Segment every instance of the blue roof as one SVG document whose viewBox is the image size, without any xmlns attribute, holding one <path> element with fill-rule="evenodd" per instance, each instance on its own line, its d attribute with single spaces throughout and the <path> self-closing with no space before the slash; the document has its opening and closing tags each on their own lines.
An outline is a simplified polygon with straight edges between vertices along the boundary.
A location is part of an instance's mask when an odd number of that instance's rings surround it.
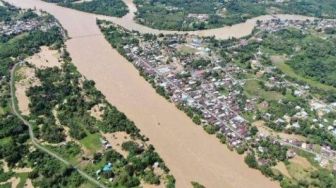
<svg viewBox="0 0 336 188">
<path fill-rule="evenodd" d="M 107 164 L 103 167 L 103 171 L 106 172 L 107 172 L 112 170 L 112 165 L 113 164 L 109 163 Z"/>
</svg>

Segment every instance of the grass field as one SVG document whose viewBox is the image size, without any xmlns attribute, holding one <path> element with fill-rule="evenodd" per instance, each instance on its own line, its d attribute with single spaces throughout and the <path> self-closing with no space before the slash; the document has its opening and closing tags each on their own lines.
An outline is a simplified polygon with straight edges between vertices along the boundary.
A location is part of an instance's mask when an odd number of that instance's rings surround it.
<svg viewBox="0 0 336 188">
<path fill-rule="evenodd" d="M 96 151 L 101 149 L 101 144 L 100 140 L 101 136 L 99 133 L 94 133 L 96 134 L 87 134 L 89 135 L 84 138 L 85 139 L 80 140 L 80 143 L 87 149 L 92 153 Z"/>
<path fill-rule="evenodd" d="M 19 173 L 18 172 L 17 177 L 20 178 L 20 181 L 18 185 L 17 184 L 17 188 L 23 188 L 24 187 L 28 177 L 28 173 Z"/>
<path fill-rule="evenodd" d="M 245 88 L 244 86 L 245 91 L 248 96 L 258 96 L 264 99 L 269 101 L 272 100 L 278 100 L 283 98 L 284 96 L 278 92 L 272 91 L 267 91 L 261 88 L 261 87 L 257 80 L 248 80 L 247 82 L 246 80 Z"/>
</svg>

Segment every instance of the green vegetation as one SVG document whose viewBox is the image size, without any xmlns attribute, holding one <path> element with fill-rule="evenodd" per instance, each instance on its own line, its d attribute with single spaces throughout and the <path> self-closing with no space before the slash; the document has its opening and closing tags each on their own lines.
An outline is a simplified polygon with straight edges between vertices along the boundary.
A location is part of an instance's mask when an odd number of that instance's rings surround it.
<svg viewBox="0 0 336 188">
<path fill-rule="evenodd" d="M 285 74 L 290 77 L 291 77 L 299 81 L 301 81 L 308 84 L 313 87 L 315 87 L 319 89 L 326 90 L 334 90 L 336 89 L 332 86 L 329 86 L 321 83 L 318 81 L 313 80 L 305 77 L 300 74 L 295 73 L 294 69 L 289 66 L 291 65 L 289 65 L 284 62 L 278 62 L 274 63 L 274 65 Z"/>
<path fill-rule="evenodd" d="M 272 34 L 266 36 L 262 46 L 271 50 L 275 53 L 280 55 L 284 54 L 291 57 L 286 63 L 291 69 L 280 62 L 275 63 L 283 72 L 296 79 L 306 82 L 315 87 L 326 90 L 334 89 L 333 87 L 329 87 L 324 85 L 336 86 L 336 70 L 335 66 L 336 58 L 336 42 L 335 38 L 323 39 L 312 34 L 307 34 L 295 29 L 284 29 Z"/>
<path fill-rule="evenodd" d="M 114 25 L 103 26 L 103 23 L 108 24 L 111 22 L 101 21 L 103 20 L 98 20 L 97 23 L 105 36 L 105 37 L 109 42 L 112 46 L 112 47 L 116 49 L 120 54 L 125 55 L 125 51 L 123 47 L 126 45 L 131 44 L 138 44 L 139 42 L 139 40 L 131 34 L 127 32 L 126 32 L 122 29 L 114 26 Z"/>
<path fill-rule="evenodd" d="M 77 159 L 81 157 L 77 156 L 81 153 L 81 147 L 73 141 L 71 141 L 59 146 L 52 146 L 46 145 L 46 147 L 50 149 L 50 150 L 56 152 L 54 153 L 59 153 L 60 155 L 61 156 L 67 160 L 72 161 L 70 162 L 75 162 L 76 160 Z"/>
<path fill-rule="evenodd" d="M 336 5 L 334 0 L 326 0 L 322 3 L 316 0 L 302 0 L 304 1 L 294 0 L 281 2 L 277 2 L 274 0 L 269 1 L 241 0 L 230 1 L 216 0 L 205 1 L 199 0 L 135 0 L 134 2 L 138 8 L 136 18 L 139 23 L 158 29 L 177 30 L 198 30 L 219 27 L 225 25 L 231 25 L 246 21 L 247 19 L 272 13 L 279 13 L 298 14 L 310 16 L 329 18 L 336 18 Z"/>
<path fill-rule="evenodd" d="M 100 14 L 110 16 L 121 17 L 127 14 L 128 13 L 128 9 L 127 7 L 122 0 L 96 0 L 80 2 L 75 2 L 79 0 L 45 0 L 45 1 L 54 3 L 58 3 L 59 5 L 64 6 L 70 8 L 76 9 L 81 11 L 88 12 L 96 14 Z"/>
<path fill-rule="evenodd" d="M 191 183 L 193 187 L 194 188 L 204 188 L 206 187 L 200 184 L 201 183 L 195 182 L 194 181 L 192 182 Z"/>
<path fill-rule="evenodd" d="M 33 180 L 33 185 L 40 187 L 51 187 L 56 185 L 68 187 L 77 187 L 84 183 L 85 179 L 75 171 L 75 169 L 69 167 L 65 167 L 65 166 L 55 159 L 46 154 L 39 151 L 35 151 L 28 154 L 28 159 L 29 163 L 34 164 L 34 170 L 29 173 L 28 177 Z"/>
<path fill-rule="evenodd" d="M 321 1 L 315 0 L 295 0 L 293 1 L 287 1 L 284 3 L 277 6 L 276 7 L 282 9 L 284 13 L 295 14 L 305 15 L 310 16 L 326 18 L 335 18 L 336 16 L 336 12 L 335 10 L 336 6 L 336 2 L 333 0 L 325 0 Z"/>
<path fill-rule="evenodd" d="M 32 125 L 35 135 L 39 141 L 43 142 L 43 146 L 63 157 L 74 165 L 80 164 L 77 168 L 82 168 L 93 176 L 96 176 L 95 172 L 103 167 L 108 161 L 113 163 L 112 171 L 101 173 L 101 182 L 117 187 L 130 187 L 139 186 L 142 180 L 150 184 L 159 184 L 167 181 L 167 186 L 174 187 L 174 178 L 168 174 L 169 170 L 152 146 L 132 145 L 124 148 L 130 150 L 129 155 L 126 159 L 111 148 L 103 150 L 100 132 L 111 133 L 121 131 L 128 133 L 132 138 L 143 142 L 144 138 L 140 133 L 139 129 L 122 113 L 108 103 L 105 98 L 95 87 L 95 83 L 86 79 L 77 71 L 63 45 L 63 37 L 60 28 L 54 26 L 46 31 L 36 29 L 17 36 L 10 36 L 0 41 L 0 59 L 5 61 L 0 64 L 1 76 L 0 98 L 2 113 L 0 117 L 0 159 L 6 160 L 10 169 L 15 166 L 30 167 L 34 170 L 28 174 L 34 186 L 39 187 L 79 187 L 88 183 L 73 167 L 69 167 L 50 156 L 38 150 L 28 150 L 31 146 L 27 128 L 20 120 L 10 113 L 9 73 L 14 64 L 39 51 L 41 46 L 49 46 L 59 51 L 61 55 L 59 60 L 63 64 L 59 67 L 55 67 L 40 69 L 31 64 L 20 64 L 35 69 L 35 75 L 39 80 L 41 84 L 30 87 L 26 93 L 30 101 L 29 108 L 31 113 L 25 117 Z M 90 109 L 101 103 L 104 112 L 101 121 L 90 115 Z M 27 174 L 4 173 L 0 173 L 4 181 L 13 176 L 19 176 L 23 182 L 27 180 Z M 161 175 L 155 174 L 153 165 L 157 163 L 165 173 Z M 87 163 L 92 158 L 95 164 Z M 113 183 L 107 180 L 114 178 Z"/>
<path fill-rule="evenodd" d="M 39 51 L 40 46 L 44 45 L 57 47 L 63 42 L 61 28 L 53 27 L 43 31 L 39 29 L 36 29 L 17 36 L 14 35 L 2 37 L 0 41 L 0 74 L 2 78 L 0 90 L 1 100 L 0 106 L 3 112 L 0 116 L 0 146 L 1 144 L 0 159 L 5 159 L 10 169 L 15 166 L 24 167 L 32 167 L 34 168 L 33 172 L 29 174 L 29 178 L 35 179 L 33 182 L 34 186 L 44 187 L 63 186 L 75 187 L 86 181 L 78 174 L 75 174 L 74 170 L 67 171 L 59 162 L 37 151 L 31 153 L 29 150 L 30 145 L 28 132 L 28 128 L 15 116 L 11 114 L 9 88 L 9 74 L 14 64 L 28 56 Z M 12 7 L 5 7 L 10 14 L 11 21 L 15 22 L 19 20 L 35 18 L 38 16 L 30 11 L 20 11 Z M 16 176 L 20 178 L 20 182 L 18 186 L 22 188 L 27 178 L 27 173 L 20 173 L 16 174 L 10 170 L 11 176 Z M 40 19 L 45 19 L 45 21 L 51 22 L 55 21 L 49 16 Z M 2 177 L 6 176 L 9 177 L 9 173 L 0 173 Z"/>
<path fill-rule="evenodd" d="M 218 132 L 219 128 L 217 126 L 211 125 L 204 125 L 203 128 L 208 134 L 216 134 L 214 133 Z"/>
<path fill-rule="evenodd" d="M 249 80 L 244 84 L 246 84 L 244 89 L 248 96 L 257 96 L 262 98 L 266 100 L 278 100 L 283 98 L 283 96 L 281 93 L 274 91 L 266 91 L 266 90 L 262 88 L 262 86 L 260 82 L 256 80 Z"/>
<path fill-rule="evenodd" d="M 100 134 L 96 133 L 92 134 L 90 134 L 81 140 L 80 141 L 81 144 L 92 153 L 96 152 L 99 148 L 100 147 L 96 147 L 100 145 L 101 145 L 100 138 L 101 137 Z"/>
<path fill-rule="evenodd" d="M 20 180 L 19 185 L 18 183 L 17 188 L 24 188 L 25 186 L 25 184 L 28 178 L 28 173 L 18 173 L 17 176 Z"/>
</svg>

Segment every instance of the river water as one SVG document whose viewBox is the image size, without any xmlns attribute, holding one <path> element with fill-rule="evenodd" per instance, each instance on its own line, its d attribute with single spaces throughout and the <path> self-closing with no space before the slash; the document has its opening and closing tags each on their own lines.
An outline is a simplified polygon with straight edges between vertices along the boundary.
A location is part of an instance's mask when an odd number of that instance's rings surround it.
<svg viewBox="0 0 336 188">
<path fill-rule="evenodd" d="M 242 156 L 230 151 L 213 136 L 206 134 L 201 127 L 197 126 L 182 112 L 173 105 L 157 94 L 153 88 L 139 75 L 138 71 L 105 40 L 96 24 L 96 17 L 103 17 L 62 7 L 36 0 L 5 0 L 15 5 L 24 8 L 34 8 L 46 11 L 55 16 L 66 30 L 71 38 L 66 42 L 67 48 L 77 69 L 87 78 L 95 81 L 97 87 L 106 97 L 109 102 L 125 113 L 150 140 L 177 180 L 177 188 L 191 187 L 190 181 L 196 181 L 204 185 L 208 188 L 274 188 L 279 187 L 279 183 L 270 180 L 262 175 L 259 171 L 251 169 L 245 164 Z M 196 32 L 192 33 L 209 36 L 214 35 L 219 38 L 238 37 L 247 35 L 252 31 L 256 20 L 261 18 L 268 19 L 272 16 L 266 16 L 250 20 L 245 23 L 235 25 L 235 26 Z M 138 24 L 133 21 L 133 13 L 136 9 L 130 0 L 125 0 L 132 12 L 123 18 L 116 18 L 104 17 L 128 29 L 133 29 L 142 32 L 161 33 L 174 33 L 170 31 L 158 31 Z M 294 16 L 298 19 L 305 19 L 308 17 Z M 292 16 L 282 15 L 286 18 Z"/>
</svg>

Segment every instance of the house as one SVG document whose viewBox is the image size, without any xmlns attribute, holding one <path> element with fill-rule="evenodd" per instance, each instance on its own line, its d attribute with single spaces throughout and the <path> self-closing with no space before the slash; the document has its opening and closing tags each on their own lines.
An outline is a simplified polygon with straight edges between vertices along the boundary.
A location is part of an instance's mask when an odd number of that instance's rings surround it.
<svg viewBox="0 0 336 188">
<path fill-rule="evenodd" d="M 112 171 L 112 163 L 108 162 L 110 163 L 108 163 L 103 167 L 102 171 L 104 172 L 108 172 Z"/>
</svg>

